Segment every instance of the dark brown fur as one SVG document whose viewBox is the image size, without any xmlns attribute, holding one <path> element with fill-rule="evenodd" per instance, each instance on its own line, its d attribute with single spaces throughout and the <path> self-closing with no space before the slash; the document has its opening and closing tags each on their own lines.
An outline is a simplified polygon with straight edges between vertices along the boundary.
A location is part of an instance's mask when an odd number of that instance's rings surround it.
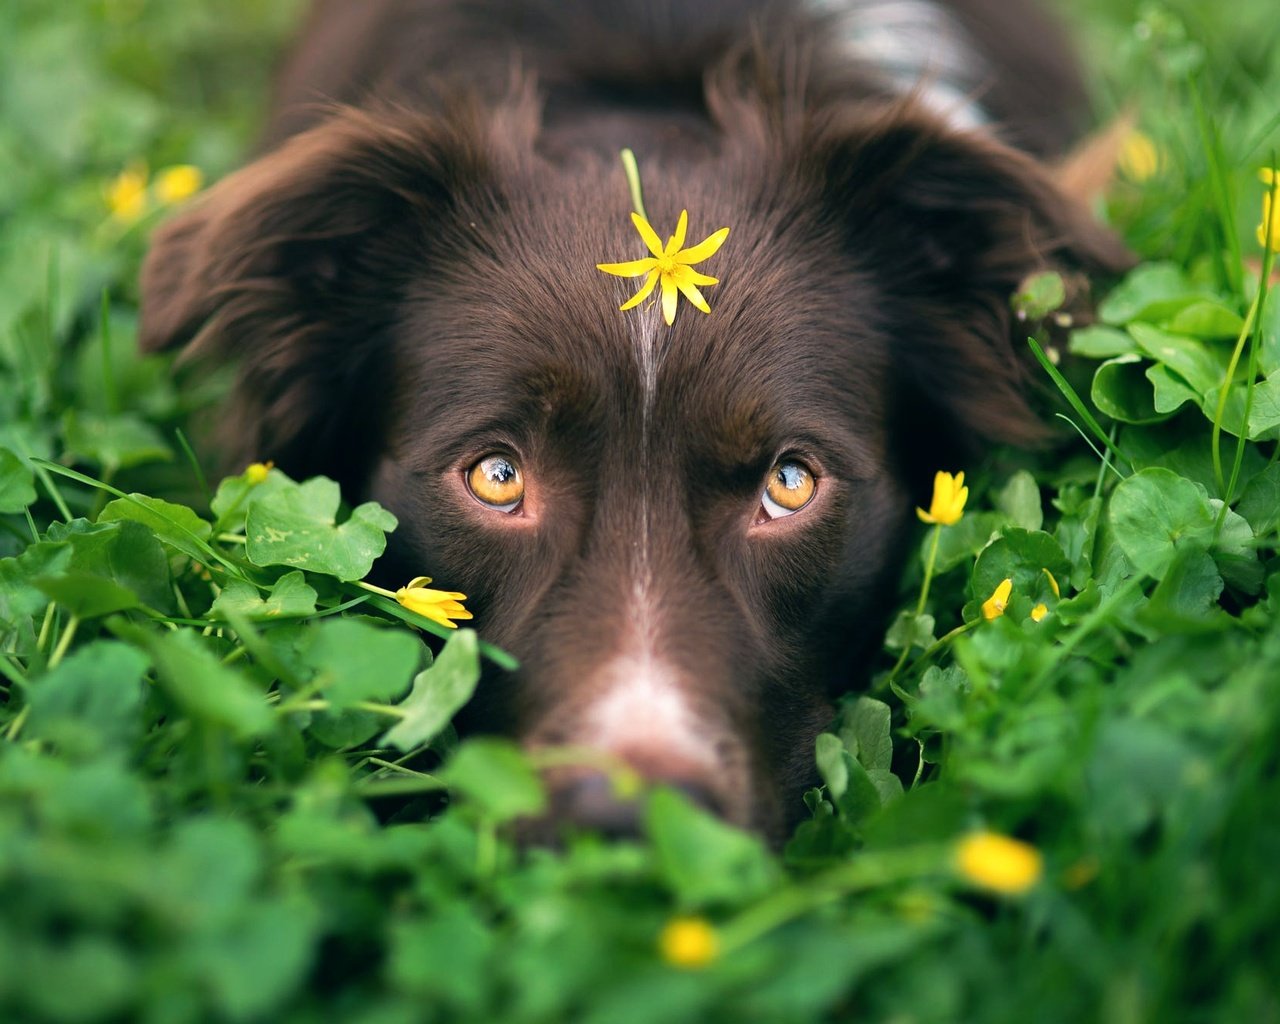
<svg viewBox="0 0 1280 1024">
<path fill-rule="evenodd" d="M 1023 277 L 1042 266 L 1089 274 L 1123 267 L 1125 250 L 1061 194 L 1038 161 L 989 136 L 961 135 L 824 50 L 822 30 L 777 4 L 384 2 L 321 4 L 283 79 L 271 150 L 158 232 L 144 272 L 143 345 L 239 359 L 241 370 L 228 435 L 234 460 L 271 457 L 292 474 L 336 476 L 351 498 L 376 497 L 401 519 L 380 573 L 396 581 L 424 572 L 468 594 L 483 633 L 522 658 L 522 672 L 486 678 L 463 723 L 540 743 L 587 743 L 603 670 L 628 642 L 639 537 L 657 612 L 651 639 L 716 751 L 714 767 L 691 764 L 658 736 L 611 750 L 650 777 L 682 784 L 734 820 L 777 833 L 812 776 L 812 739 L 874 651 L 915 502 L 935 468 L 956 468 L 985 442 L 1034 440 L 1043 430 L 1027 406 L 1008 298 Z M 599 274 L 596 262 L 640 257 L 616 150 L 637 149 L 650 217 L 661 232 L 687 207 L 692 242 L 727 224 L 731 238 L 706 269 L 720 277 L 707 317 L 683 303 L 674 327 L 657 332 L 664 352 L 651 411 L 643 415 L 635 340 L 639 312 L 616 312 L 631 285 Z M 468 498 L 463 472 L 493 449 L 519 454 L 530 486 L 522 516 L 497 514 Z M 789 518 L 758 524 L 759 494 L 768 468 L 784 453 L 803 456 L 821 477 L 813 506 Z M 1017 81 L 994 88 L 1020 136 L 1047 152 L 1070 134 L 1070 104 L 1050 119 L 1032 91 L 1019 112 Z M 601 822 L 600 801 L 562 794 L 565 814 Z M 1048 36 L 1039 43 L 1065 90 L 1073 82 L 1070 64 Z M 298 106 L 314 90 L 345 107 Z M 1010 32 L 1035 27 L 1011 3 Z"/>
</svg>

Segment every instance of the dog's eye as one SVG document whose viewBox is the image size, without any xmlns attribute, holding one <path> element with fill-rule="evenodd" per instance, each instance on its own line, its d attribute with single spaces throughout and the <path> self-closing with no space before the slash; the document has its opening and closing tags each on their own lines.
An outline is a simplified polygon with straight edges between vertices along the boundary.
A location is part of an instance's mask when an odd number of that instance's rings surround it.
<svg viewBox="0 0 1280 1024">
<path fill-rule="evenodd" d="M 467 475 L 468 488 L 479 502 L 497 511 L 512 512 L 518 507 L 524 496 L 524 483 L 519 467 L 512 458 L 498 454 L 490 454 L 473 465 Z"/>
<path fill-rule="evenodd" d="M 794 460 L 785 460 L 777 463 L 770 471 L 761 501 L 766 515 L 771 519 L 786 517 L 798 512 L 810 502 L 816 493 L 817 485 L 813 473 L 803 464 Z"/>
</svg>

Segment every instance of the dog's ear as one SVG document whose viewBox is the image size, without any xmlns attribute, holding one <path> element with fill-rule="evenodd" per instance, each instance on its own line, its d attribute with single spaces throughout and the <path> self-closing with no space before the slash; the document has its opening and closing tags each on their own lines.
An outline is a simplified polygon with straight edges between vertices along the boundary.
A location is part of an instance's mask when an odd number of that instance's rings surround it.
<svg viewBox="0 0 1280 1024">
<path fill-rule="evenodd" d="M 879 289 L 890 296 L 888 313 L 894 321 L 893 365 L 899 369 L 905 435 L 961 459 L 983 441 L 1029 443 L 1045 436 L 1046 429 L 1027 403 L 1026 326 L 1015 319 L 1010 300 L 1021 282 L 1037 270 L 1060 270 L 1080 302 L 1090 275 L 1118 273 L 1133 261 L 1122 243 L 1056 186 L 1048 170 L 1032 158 L 978 132 L 956 132 L 926 113 L 903 107 L 888 114 L 851 115 L 846 123 L 826 125 L 819 143 L 828 215 L 839 225 L 854 255 L 874 270 Z"/>
<path fill-rule="evenodd" d="M 385 382 L 378 382 L 388 363 L 387 329 L 409 275 L 419 274 L 443 245 L 441 225 L 459 199 L 487 176 L 485 148 L 463 124 L 394 111 L 371 113 L 344 109 L 218 184 L 190 208 L 157 230 L 142 271 L 141 345 L 149 351 L 188 345 L 193 356 L 236 359 L 240 367 L 232 411 L 224 417 L 226 453 L 235 460 L 272 459 L 298 477 L 321 471 L 348 482 L 359 477 L 361 456 L 376 440 L 379 409 L 385 408 Z"/>
</svg>

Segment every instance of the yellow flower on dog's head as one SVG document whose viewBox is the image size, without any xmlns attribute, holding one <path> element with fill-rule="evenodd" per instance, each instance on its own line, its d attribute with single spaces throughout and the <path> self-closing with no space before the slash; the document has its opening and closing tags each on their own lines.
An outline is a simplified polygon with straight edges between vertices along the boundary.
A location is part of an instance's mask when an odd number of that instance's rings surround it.
<svg viewBox="0 0 1280 1024">
<path fill-rule="evenodd" d="M 661 284 L 663 318 L 669 327 L 674 322 L 679 294 L 683 294 L 697 309 L 710 314 L 710 308 L 698 287 L 717 284 L 719 279 L 701 274 L 691 269 L 692 265 L 700 263 L 715 254 L 729 234 L 729 227 L 721 228 L 695 246 L 683 249 L 688 223 L 688 214 L 686 210 L 681 212 L 676 230 L 665 246 L 648 221 L 638 213 L 631 213 L 632 221 L 653 256 L 628 262 L 596 265 L 600 271 L 616 276 L 631 277 L 647 276 L 639 291 L 619 308 L 622 312 L 637 306 L 652 293 L 656 285 Z"/>
<path fill-rule="evenodd" d="M 968 495 L 968 488 L 964 486 L 964 475 L 963 471 L 955 475 L 940 471 L 935 476 L 934 486 L 929 511 L 917 507 L 917 514 L 922 522 L 944 525 L 953 525 L 961 519 Z"/>
<path fill-rule="evenodd" d="M 989 621 L 1004 615 L 1012 590 L 1012 578 L 1005 578 L 996 588 L 990 597 L 982 604 L 981 609 L 984 619 Z"/>
<path fill-rule="evenodd" d="M 426 588 L 431 581 L 430 577 L 417 577 L 395 592 L 395 597 L 398 603 L 405 608 L 448 628 L 458 628 L 453 619 L 463 620 L 473 618 L 472 613 L 466 610 L 461 603 L 467 598 L 463 593 L 447 592 Z"/>
</svg>

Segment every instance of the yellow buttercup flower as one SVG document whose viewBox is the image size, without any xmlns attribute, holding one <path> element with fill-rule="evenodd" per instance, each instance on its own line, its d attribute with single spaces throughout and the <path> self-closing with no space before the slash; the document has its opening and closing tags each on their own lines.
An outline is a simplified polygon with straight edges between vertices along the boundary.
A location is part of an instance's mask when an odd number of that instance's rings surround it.
<svg viewBox="0 0 1280 1024">
<path fill-rule="evenodd" d="M 1043 858 L 1033 846 L 1019 840 L 992 832 L 978 832 L 968 836 L 960 842 L 956 852 L 956 866 L 961 875 L 973 884 L 1002 894 L 1015 895 L 1026 892 L 1038 883 L 1043 873 Z"/>
<path fill-rule="evenodd" d="M 981 609 L 984 619 L 989 621 L 1004 615 L 1012 590 L 1012 578 L 1005 578 L 996 588 L 990 597 L 982 604 Z"/>
<path fill-rule="evenodd" d="M 472 613 L 466 610 L 461 603 L 467 598 L 463 593 L 447 592 L 426 588 L 431 581 L 430 577 L 417 577 L 395 592 L 394 597 L 400 605 L 437 623 L 448 628 L 458 628 L 452 619 L 464 620 L 473 618 Z"/>
<path fill-rule="evenodd" d="M 716 959 L 720 950 L 719 939 L 714 929 L 704 918 L 687 916 L 674 918 L 663 928 L 658 941 L 659 950 L 664 960 L 671 965 L 685 969 L 697 969 L 705 967 Z"/>
<path fill-rule="evenodd" d="M 258 462 L 253 463 L 247 467 L 244 473 L 246 479 L 248 483 L 255 486 L 265 481 L 268 477 L 270 471 L 274 466 L 274 462 L 270 460 L 264 463 Z"/>
<path fill-rule="evenodd" d="M 203 185 L 203 174 L 199 168 L 189 164 L 167 167 L 157 174 L 155 182 L 155 193 L 158 200 L 166 205 L 180 202 L 190 197 L 200 190 Z"/>
<path fill-rule="evenodd" d="M 963 471 L 955 475 L 940 471 L 935 474 L 934 486 L 929 511 L 917 507 L 917 514 L 922 522 L 952 525 L 961 519 L 968 496 L 968 488 L 964 486 L 964 475 Z"/>
<path fill-rule="evenodd" d="M 1030 614 L 1031 619 L 1038 623 L 1044 619 L 1048 612 L 1047 606 L 1043 603 L 1038 603 L 1032 610 Z"/>
<path fill-rule="evenodd" d="M 700 263 L 712 256 L 721 246 L 729 234 L 729 227 L 721 228 L 695 246 L 683 249 L 688 223 L 687 210 L 681 212 L 675 232 L 664 247 L 659 237 L 647 220 L 638 213 L 631 213 L 632 221 L 653 256 L 628 262 L 596 265 L 602 272 L 621 277 L 647 276 L 639 291 L 619 308 L 621 312 L 631 309 L 647 298 L 660 281 L 663 317 L 669 327 L 674 322 L 679 294 L 683 294 L 697 309 L 710 314 L 710 308 L 698 287 L 717 284 L 719 279 L 701 274 L 691 269 L 692 265 Z"/>
<path fill-rule="evenodd" d="M 1047 578 L 1053 593 L 1056 598 L 1060 598 L 1060 587 L 1054 575 L 1046 568 L 1042 568 L 1042 572 Z"/>
<path fill-rule="evenodd" d="M 1261 221 L 1257 228 L 1257 236 L 1260 247 L 1270 248 L 1273 252 L 1280 253 L 1280 205 L 1273 211 L 1273 201 L 1280 193 L 1280 170 L 1264 168 L 1259 173 L 1259 178 L 1269 187 L 1263 196 Z"/>
<path fill-rule="evenodd" d="M 1147 134 L 1135 129 L 1128 136 L 1122 145 L 1118 160 L 1121 171 L 1132 181 L 1142 183 L 1152 178 L 1158 172 L 1161 162 L 1161 154 L 1153 140 Z"/>
<path fill-rule="evenodd" d="M 126 169 L 119 174 L 106 189 L 106 201 L 113 218 L 124 223 L 131 223 L 137 220 L 145 213 L 147 204 L 147 171 L 144 165 L 138 164 Z"/>
</svg>

